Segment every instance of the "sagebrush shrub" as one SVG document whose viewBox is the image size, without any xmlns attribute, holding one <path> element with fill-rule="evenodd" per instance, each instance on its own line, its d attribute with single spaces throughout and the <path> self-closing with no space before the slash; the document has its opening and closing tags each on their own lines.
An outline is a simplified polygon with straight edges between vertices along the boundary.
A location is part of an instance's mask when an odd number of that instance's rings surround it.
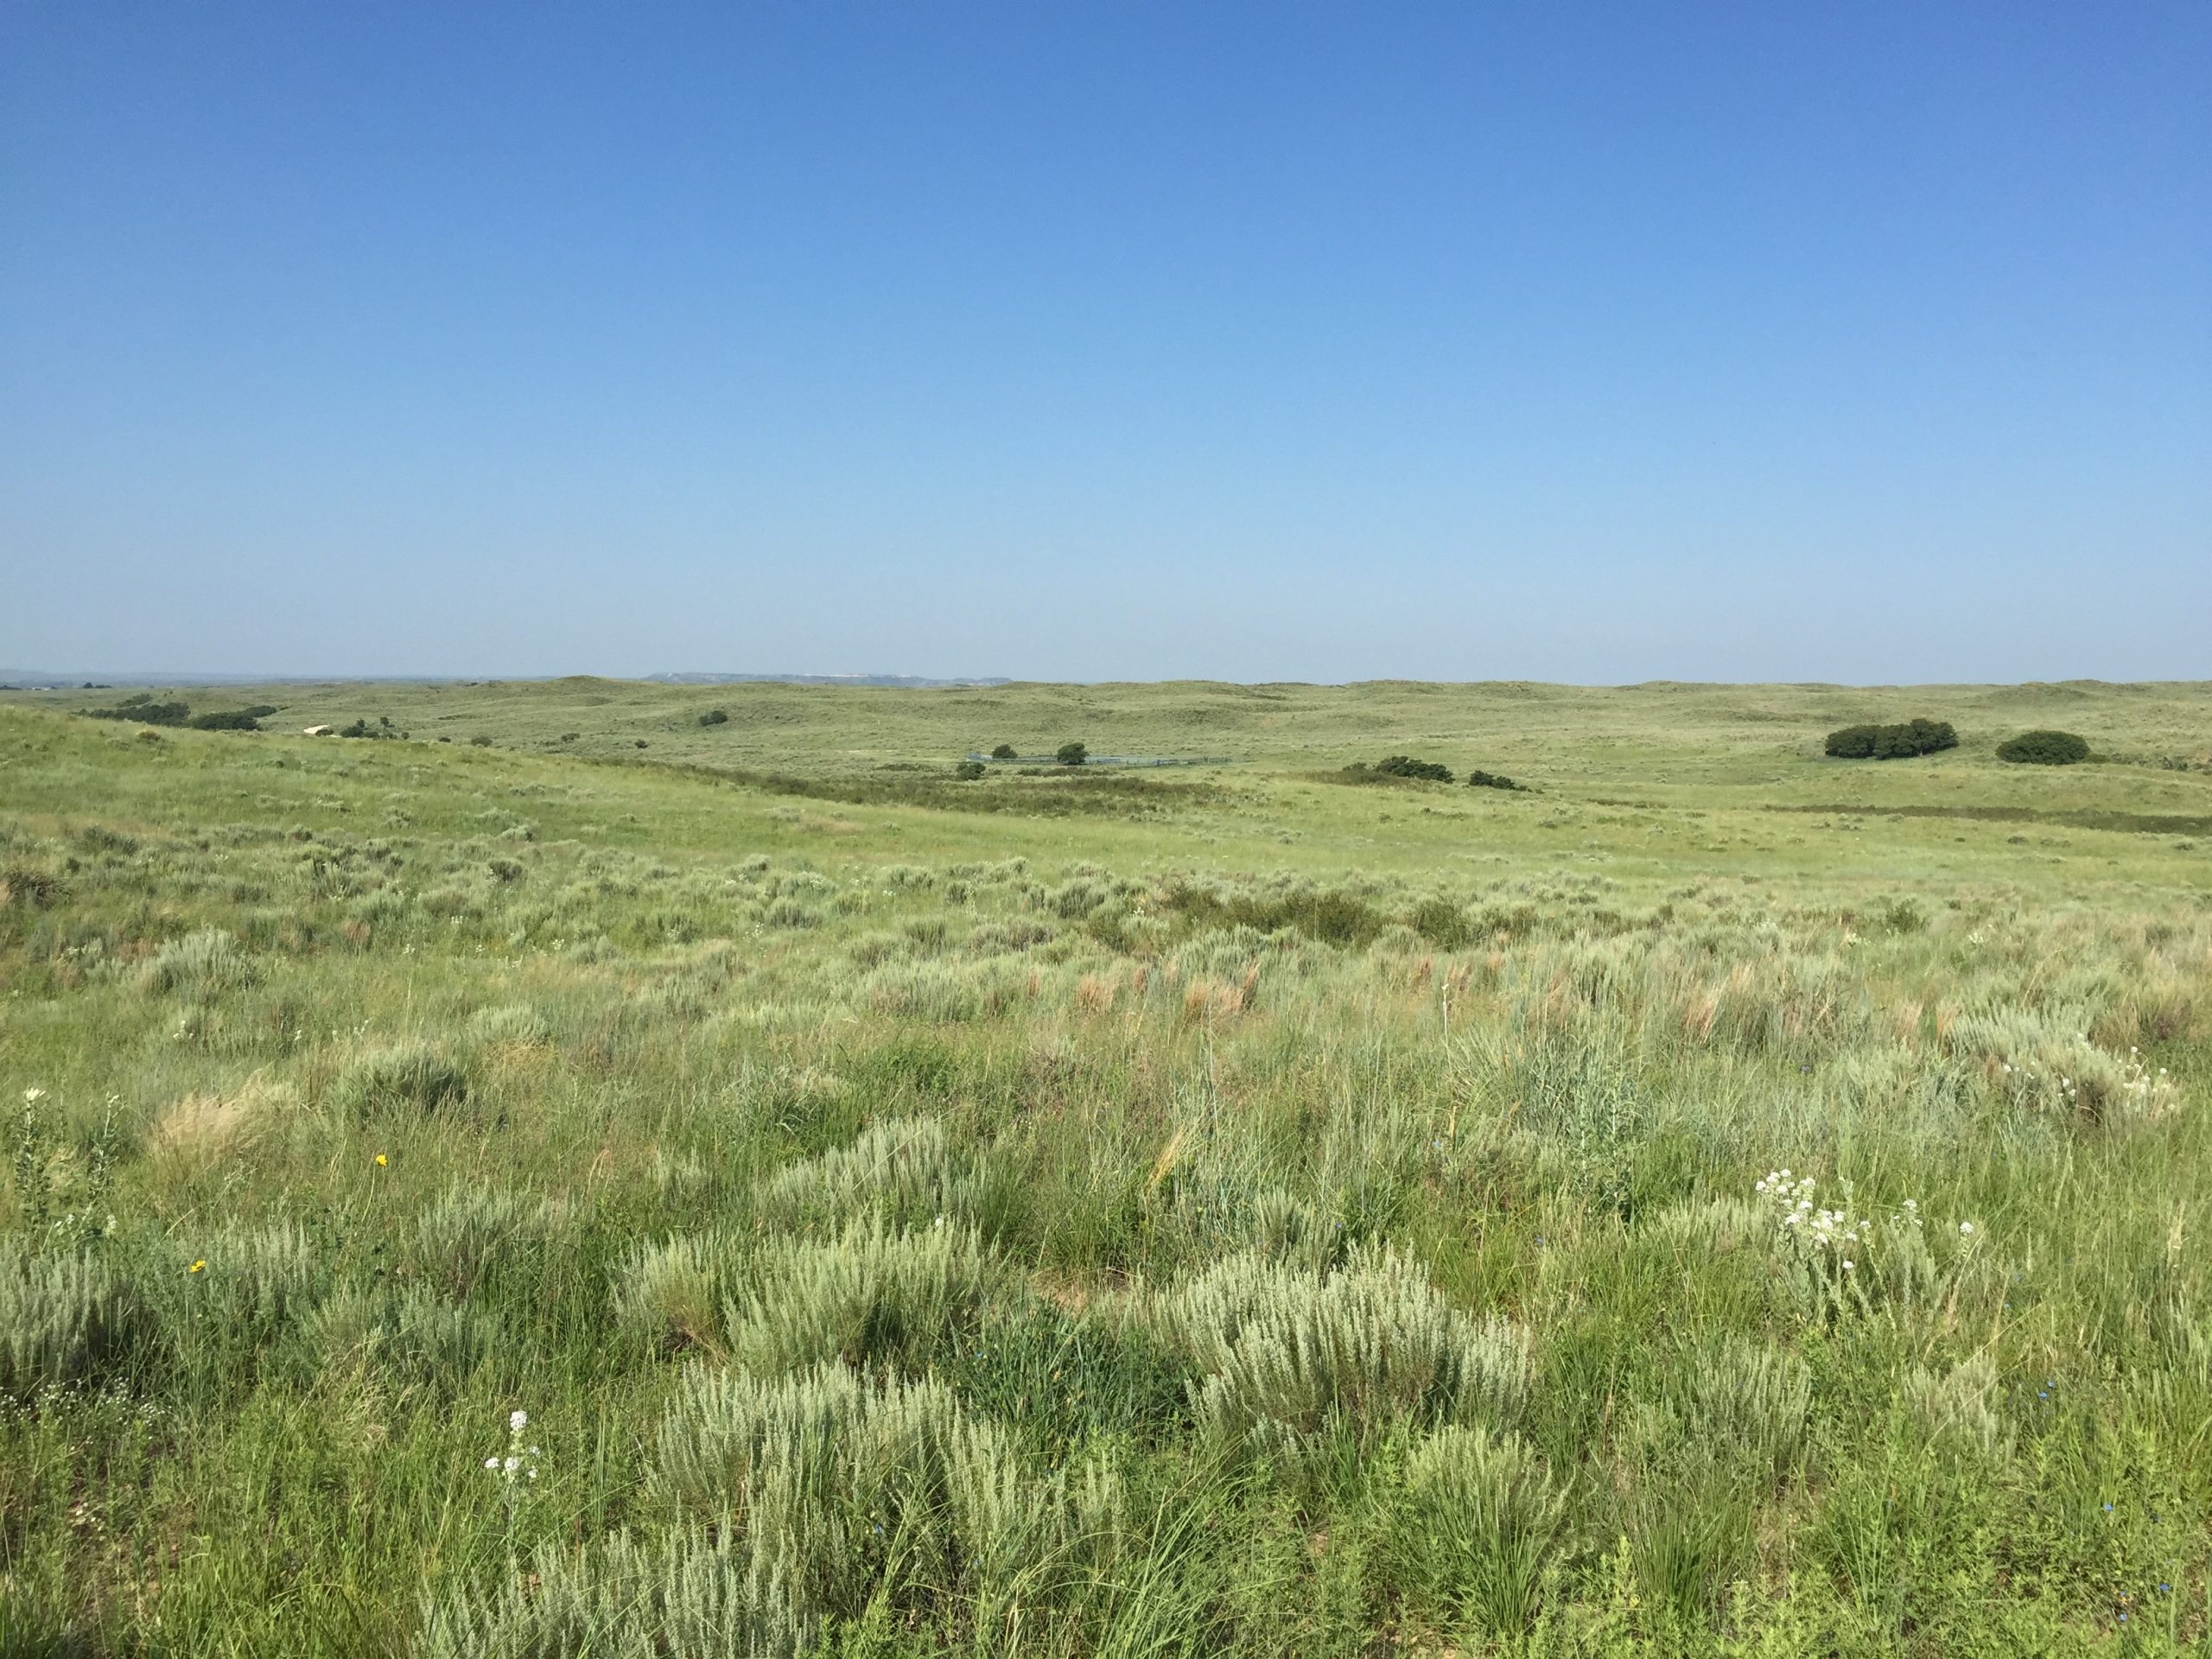
<svg viewBox="0 0 2212 1659">
<path fill-rule="evenodd" d="M 528 1558 L 526 1575 L 507 1575 L 488 1597 L 467 1586 L 425 1602 L 420 1649 L 426 1659 L 754 1659 L 790 1651 L 788 1618 L 764 1617 L 749 1581 L 749 1554 L 740 1535 L 724 1531 L 713 1537 L 678 1533 L 648 1544 L 626 1533 L 610 1534 L 580 1548 L 547 1543 Z"/>
<path fill-rule="evenodd" d="M 1477 1321 L 1450 1306 L 1414 1265 L 1388 1249 L 1361 1249 L 1338 1271 L 1319 1274 L 1251 1254 L 1230 1257 L 1160 1299 L 1153 1313 L 1161 1334 L 1184 1351 L 1202 1374 L 1191 1390 L 1194 1414 L 1211 1439 L 1295 1452 L 1339 1427 L 1364 1442 L 1398 1421 L 1509 1423 L 1523 1410 L 1529 1389 L 1531 1362 L 1527 1334 L 1502 1318 Z"/>
<path fill-rule="evenodd" d="M 760 1184 L 755 1200 L 763 1215 L 787 1225 L 840 1227 L 852 1218 L 870 1214 L 907 1227 L 930 1226 L 940 1217 L 977 1224 L 988 1235 L 994 1230 L 1012 1196 L 1007 1179 L 988 1154 L 955 1145 L 940 1122 L 929 1118 L 901 1117 L 882 1120 L 863 1131 L 850 1145 L 787 1166 Z"/>
<path fill-rule="evenodd" d="M 489 1046 L 519 1047 L 540 1046 L 551 1040 L 551 1027 L 536 1009 L 523 1004 L 505 1004 L 480 1008 L 469 1018 L 468 1032 L 476 1041 Z"/>
<path fill-rule="evenodd" d="M 455 1300 L 466 1299 L 494 1266 L 518 1250 L 539 1244 L 553 1227 L 556 1213 L 545 1200 L 504 1189 L 456 1183 L 416 1217 L 407 1245 L 407 1261 L 423 1282 Z"/>
<path fill-rule="evenodd" d="M 942 1224 L 915 1232 L 888 1231 L 879 1220 L 855 1225 L 833 1240 L 781 1239 L 766 1244 L 740 1274 L 741 1287 L 724 1314 L 731 1351 L 737 1362 L 753 1372 L 770 1376 L 836 1359 L 860 1368 L 918 1371 L 976 1326 L 1001 1275 L 971 1229 Z"/>
<path fill-rule="evenodd" d="M 1997 1406 L 1998 1375 L 1993 1356 L 1983 1350 L 1946 1370 L 1916 1364 L 1905 1373 L 1901 1393 L 1911 1422 L 1923 1442 L 1947 1454 L 1997 1459 L 2009 1450 L 2012 1438 Z"/>
<path fill-rule="evenodd" d="M 1783 1477 L 1796 1465 L 1804 1444 L 1812 1390 L 1811 1370 L 1796 1354 L 1764 1342 L 1730 1337 L 1694 1356 L 1680 1409 L 1684 1432 L 1696 1441 L 1731 1449 L 1764 1473 Z"/>
<path fill-rule="evenodd" d="M 252 961 L 232 934 L 221 929 L 204 928 L 162 945 L 144 970 L 143 982 L 149 990 L 163 993 L 180 993 L 202 999 L 252 983 L 257 976 Z"/>
<path fill-rule="evenodd" d="M 839 1364 L 774 1379 L 704 1369 L 688 1375 L 658 1433 L 652 1488 L 659 1497 L 737 1540 L 745 1557 L 747 1587 L 762 1653 L 794 1654 L 809 1649 L 830 1619 L 852 1619 L 874 1602 L 912 1611 L 963 1606 L 981 1624 L 1015 1598 L 1047 1607 L 1110 1565 L 1122 1528 L 1119 1484 L 1101 1465 L 1032 1471 L 996 1423 L 969 1415 L 941 1382 L 864 1378 Z"/>
<path fill-rule="evenodd" d="M 734 1287 L 735 1249 L 718 1234 L 679 1235 L 661 1242 L 634 1244 L 620 1261 L 613 1274 L 613 1310 L 618 1325 L 658 1348 L 671 1351 L 717 1343 L 721 1339 L 723 1309 Z"/>
<path fill-rule="evenodd" d="M 75 1254 L 47 1254 L 27 1250 L 13 1240 L 0 1239 L 0 1394 L 24 1400 L 43 1389 L 118 1378 L 149 1360 L 162 1335 L 160 1322 L 132 1279 L 99 1259 Z"/>
<path fill-rule="evenodd" d="M 387 1112 L 429 1112 L 466 1100 L 469 1085 L 466 1071 L 438 1049 L 428 1044 L 414 1043 L 387 1047 L 367 1053 L 346 1066 L 337 1079 L 334 1093 L 338 1103 L 358 1116 L 367 1117 Z"/>
</svg>

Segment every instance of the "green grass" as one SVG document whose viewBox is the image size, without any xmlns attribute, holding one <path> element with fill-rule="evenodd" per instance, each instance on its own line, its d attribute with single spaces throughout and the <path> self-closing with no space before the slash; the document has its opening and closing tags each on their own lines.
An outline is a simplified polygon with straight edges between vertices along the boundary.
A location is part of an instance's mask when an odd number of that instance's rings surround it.
<svg viewBox="0 0 2212 1659">
<path fill-rule="evenodd" d="M 2211 1523 L 2212 687 L 1034 686 L 923 691 L 575 682 L 253 688 L 264 735 L 82 719 L 113 693 L 0 698 L 0 1097 L 10 1144 L 0 1226 L 0 1652 L 36 1654 L 1927 1654 L 2207 1652 Z M 1238 756 L 1156 775 L 1012 768 L 956 781 L 962 753 L 1080 740 L 1096 753 Z M 1880 764 L 1823 759 L 1828 729 L 1920 715 L 1955 723 L 1960 749 Z M 1530 793 L 1414 782 L 1339 788 L 1344 766 L 1402 753 L 1514 776 Z M 2004 766 L 1998 741 L 2047 725 L 2082 732 L 2097 758 L 2066 769 Z M 389 717 L 397 741 L 284 735 Z"/>
</svg>

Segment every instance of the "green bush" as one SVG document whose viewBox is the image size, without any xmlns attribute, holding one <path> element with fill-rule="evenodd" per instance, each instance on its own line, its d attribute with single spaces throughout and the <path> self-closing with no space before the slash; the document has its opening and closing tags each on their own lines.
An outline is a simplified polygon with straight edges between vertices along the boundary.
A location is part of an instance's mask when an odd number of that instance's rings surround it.
<svg viewBox="0 0 2212 1659">
<path fill-rule="evenodd" d="M 1906 722 L 1887 725 L 1860 725 L 1833 731 L 1826 740 L 1826 753 L 1830 758 L 1865 759 L 1906 758 L 1923 755 L 1956 747 L 1959 741 L 1951 723 L 1916 717 Z"/>
<path fill-rule="evenodd" d="M 964 760 L 956 764 L 955 777 L 961 781 L 974 781 L 984 776 L 986 770 L 984 762 L 972 760 Z"/>
<path fill-rule="evenodd" d="M 1504 775 L 1494 773 L 1476 768 L 1469 772 L 1466 781 L 1471 786 L 1526 792 L 1528 787 Z"/>
<path fill-rule="evenodd" d="M 2058 766 L 2077 764 L 2088 759 L 2090 751 L 2087 741 L 2076 734 L 2053 730 L 2035 730 L 2022 734 L 2000 745 L 1995 752 L 2000 760 L 2013 763 Z"/>
<path fill-rule="evenodd" d="M 725 1306 L 734 1277 L 735 1250 L 720 1234 L 680 1234 L 659 1243 L 640 1243 L 628 1249 L 613 1273 L 613 1310 L 616 1323 L 658 1351 L 673 1352 L 720 1343 Z"/>
<path fill-rule="evenodd" d="M 990 753 L 993 759 L 1003 760 L 1011 760 L 1018 758 L 1018 752 L 1013 745 L 1002 742 L 995 746 Z"/>
<path fill-rule="evenodd" d="M 717 708 L 702 712 L 698 717 L 698 724 L 702 727 L 711 727 L 727 723 L 730 717 L 725 709 Z"/>
<path fill-rule="evenodd" d="M 1374 767 L 1375 772 L 1386 775 L 1413 779 L 1451 783 L 1455 780 L 1453 772 L 1443 764 L 1421 760 L 1403 754 L 1389 756 Z"/>
<path fill-rule="evenodd" d="M 1082 741 L 1070 741 L 1060 746 L 1056 752 L 1056 759 L 1058 764 L 1071 766 L 1084 765 L 1088 759 L 1087 747 Z"/>
<path fill-rule="evenodd" d="M 92 718 L 134 722 L 155 726 L 181 727 L 187 723 L 190 716 L 189 704 L 181 700 L 157 701 L 149 694 L 143 693 L 125 699 L 112 707 L 84 711 Z"/>
<path fill-rule="evenodd" d="M 228 730 L 257 731 L 260 729 L 258 721 L 251 711 L 242 710 L 213 711 L 190 716 L 185 723 L 191 728 L 203 730 Z"/>
</svg>

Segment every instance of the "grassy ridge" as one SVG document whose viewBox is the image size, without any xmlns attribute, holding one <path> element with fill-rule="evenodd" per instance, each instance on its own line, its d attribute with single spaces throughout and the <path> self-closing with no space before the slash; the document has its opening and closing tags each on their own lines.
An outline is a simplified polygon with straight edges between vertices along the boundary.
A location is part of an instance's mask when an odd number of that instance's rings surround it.
<svg viewBox="0 0 2212 1659">
<path fill-rule="evenodd" d="M 106 1653 L 1091 1653 L 2191 1651 L 2206 1639 L 2212 1303 L 2202 1245 L 2212 954 L 2204 772 L 2206 687 L 1955 689 L 1883 696 L 1832 688 L 1030 687 L 931 692 L 576 683 L 253 690 L 296 726 L 388 715 L 406 742 L 137 731 L 16 700 L 0 708 L 0 1081 L 20 1100 L 0 1258 L 0 1649 Z M 1241 752 L 1240 764 L 1172 779 L 949 778 L 958 753 L 1079 737 L 1102 753 Z M 1854 766 L 1818 758 L 1829 726 L 1919 712 L 1958 723 L 1959 752 Z M 1538 791 L 1328 787 L 1311 774 L 1397 751 L 1510 772 Z M 2025 777 L 1987 754 L 2011 729 L 2056 722 L 2088 734 L 2106 763 Z"/>
</svg>

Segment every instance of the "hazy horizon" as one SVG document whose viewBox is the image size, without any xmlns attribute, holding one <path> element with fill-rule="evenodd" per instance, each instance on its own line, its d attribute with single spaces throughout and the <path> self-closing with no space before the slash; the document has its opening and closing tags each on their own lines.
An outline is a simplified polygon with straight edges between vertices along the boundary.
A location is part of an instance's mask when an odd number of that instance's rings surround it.
<svg viewBox="0 0 2212 1659">
<path fill-rule="evenodd" d="M 2212 560 L 2212 10 L 2176 3 L 1999 13 L 1962 4 L 1751 12 L 1632 7 L 1035 9 L 470 7 L 68 7 L 36 0 L 0 22 L 0 660 L 77 671 L 505 678 L 771 662 L 943 678 L 1969 683 L 2202 677 Z"/>
</svg>

